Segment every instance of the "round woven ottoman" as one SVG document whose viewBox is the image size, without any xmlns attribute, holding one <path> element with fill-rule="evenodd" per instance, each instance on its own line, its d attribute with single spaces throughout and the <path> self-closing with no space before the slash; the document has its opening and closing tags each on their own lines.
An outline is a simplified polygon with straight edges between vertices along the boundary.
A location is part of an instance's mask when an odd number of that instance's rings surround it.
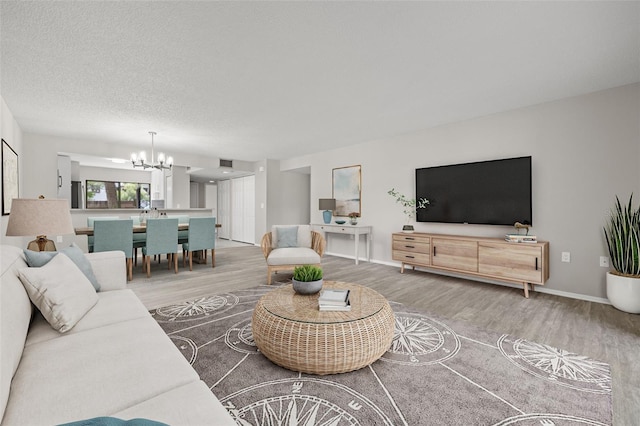
<svg viewBox="0 0 640 426">
<path fill-rule="evenodd" d="M 366 366 L 378 359 L 389 349 L 393 338 L 395 321 L 393 312 L 386 299 L 372 289 L 355 284 L 329 281 L 325 281 L 322 289 L 350 289 L 351 310 L 344 312 L 318 311 L 318 295 L 297 295 L 291 285 L 279 288 L 263 296 L 258 302 L 253 313 L 252 330 L 254 341 L 262 353 L 274 363 L 288 369 L 306 373 L 321 375 L 341 373 L 356 370 Z"/>
</svg>

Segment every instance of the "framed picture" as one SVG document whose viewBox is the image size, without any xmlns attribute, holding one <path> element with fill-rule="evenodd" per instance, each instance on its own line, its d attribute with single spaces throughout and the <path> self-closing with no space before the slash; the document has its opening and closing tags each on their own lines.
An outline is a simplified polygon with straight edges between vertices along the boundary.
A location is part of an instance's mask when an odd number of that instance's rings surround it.
<svg viewBox="0 0 640 426">
<path fill-rule="evenodd" d="M 336 209 L 333 214 L 336 216 L 347 216 L 353 212 L 361 214 L 361 165 L 342 167 L 333 169 L 333 197 L 336 201 Z"/>
<path fill-rule="evenodd" d="M 18 198 L 18 155 L 7 143 L 3 138 L 2 140 L 2 152 L 1 156 L 2 162 L 2 215 L 8 215 L 10 212 L 12 199 Z"/>
</svg>

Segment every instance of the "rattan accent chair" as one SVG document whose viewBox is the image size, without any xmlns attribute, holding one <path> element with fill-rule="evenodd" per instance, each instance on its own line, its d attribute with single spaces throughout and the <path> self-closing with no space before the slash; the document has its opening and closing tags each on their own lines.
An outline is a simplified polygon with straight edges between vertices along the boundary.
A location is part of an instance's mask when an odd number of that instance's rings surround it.
<svg viewBox="0 0 640 426">
<path fill-rule="evenodd" d="M 274 248 L 272 232 L 268 232 L 262 238 L 261 247 L 268 266 L 267 277 L 267 284 L 272 284 L 272 273 L 276 273 L 282 271 L 291 271 L 297 266 L 305 264 L 312 264 L 320 266 L 320 260 L 324 253 L 326 243 L 324 237 L 319 233 L 315 231 L 311 231 L 311 243 L 310 247 L 302 247 Z"/>
</svg>

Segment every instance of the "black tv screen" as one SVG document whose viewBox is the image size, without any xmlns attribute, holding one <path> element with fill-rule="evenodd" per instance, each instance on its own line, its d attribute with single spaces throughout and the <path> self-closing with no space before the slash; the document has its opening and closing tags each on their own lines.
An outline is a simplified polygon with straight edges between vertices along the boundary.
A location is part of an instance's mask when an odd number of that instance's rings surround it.
<svg viewBox="0 0 640 426">
<path fill-rule="evenodd" d="M 516 222 L 532 224 L 532 195 L 531 156 L 416 169 L 416 199 L 425 198 L 430 202 L 426 209 L 417 209 L 417 222 L 461 223 L 503 225 L 512 225 Z"/>
</svg>

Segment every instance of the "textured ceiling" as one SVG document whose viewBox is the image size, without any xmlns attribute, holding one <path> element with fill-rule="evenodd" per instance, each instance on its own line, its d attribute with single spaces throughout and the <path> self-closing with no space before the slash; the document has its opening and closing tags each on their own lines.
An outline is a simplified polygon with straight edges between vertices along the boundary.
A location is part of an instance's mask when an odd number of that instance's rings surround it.
<svg viewBox="0 0 640 426">
<path fill-rule="evenodd" d="M 640 81 L 640 2 L 166 2 L 25 2 L 1 1 L 0 5 L 1 93 L 23 131 L 122 144 L 145 144 L 149 130 L 157 131 L 156 148 L 247 161 L 288 158 L 355 143 L 415 131 L 438 125 Z"/>
</svg>

